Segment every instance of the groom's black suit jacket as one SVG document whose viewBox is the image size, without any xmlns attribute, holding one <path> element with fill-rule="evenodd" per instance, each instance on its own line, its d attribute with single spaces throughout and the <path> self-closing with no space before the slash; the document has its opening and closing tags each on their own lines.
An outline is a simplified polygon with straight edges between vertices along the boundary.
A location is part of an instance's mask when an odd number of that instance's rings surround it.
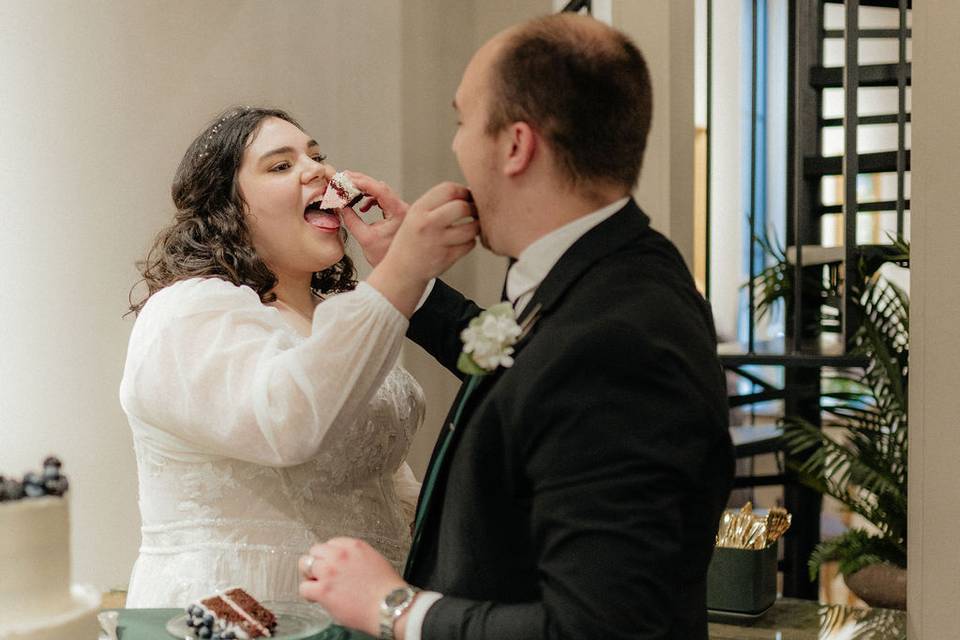
<svg viewBox="0 0 960 640">
<path fill-rule="evenodd" d="M 538 288 L 525 313 L 540 305 L 542 314 L 525 340 L 518 344 L 514 365 L 487 376 L 469 399 L 439 473 L 437 487 L 425 517 L 423 535 L 404 577 L 412 584 L 446 594 L 428 612 L 423 629 L 423 639 L 642 638 L 706 639 L 705 577 L 720 516 L 732 484 L 733 466 L 725 391 L 711 315 L 674 245 L 649 226 L 649 218 L 633 202 L 587 233 L 568 250 Z M 455 364 L 462 347 L 459 332 L 481 309 L 439 281 L 423 307 L 413 316 L 408 335 L 458 376 Z"/>
</svg>

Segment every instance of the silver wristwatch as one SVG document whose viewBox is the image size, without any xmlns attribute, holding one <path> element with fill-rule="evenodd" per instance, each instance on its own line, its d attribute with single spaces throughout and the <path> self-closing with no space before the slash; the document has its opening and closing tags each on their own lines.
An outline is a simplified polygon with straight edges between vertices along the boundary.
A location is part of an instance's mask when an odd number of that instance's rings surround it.
<svg viewBox="0 0 960 640">
<path fill-rule="evenodd" d="M 379 636 L 380 640 L 395 640 L 394 623 L 411 605 L 419 589 L 409 586 L 405 586 L 393 590 L 381 601 L 379 613 L 380 631 Z"/>
</svg>

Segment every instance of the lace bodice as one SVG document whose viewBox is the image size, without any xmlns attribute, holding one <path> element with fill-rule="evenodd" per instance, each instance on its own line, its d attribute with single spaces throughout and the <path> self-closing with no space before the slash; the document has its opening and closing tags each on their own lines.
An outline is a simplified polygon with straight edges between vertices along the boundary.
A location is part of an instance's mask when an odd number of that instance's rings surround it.
<svg viewBox="0 0 960 640">
<path fill-rule="evenodd" d="M 265 600 L 298 600 L 297 559 L 316 541 L 344 535 L 365 539 L 399 568 L 409 545 L 409 528 L 418 487 L 403 459 L 423 416 L 423 391 L 408 372 L 394 364 L 406 321 L 392 316 L 372 287 L 337 296 L 317 306 L 313 335 L 306 339 L 291 332 L 275 312 L 226 282 L 186 281 L 193 284 L 151 305 L 160 293 L 143 309 L 133 333 L 120 396 L 133 430 L 139 477 L 142 543 L 129 588 L 127 607 L 179 607 L 198 597 L 236 584 Z M 333 351 L 349 354 L 343 343 L 354 342 L 356 349 L 343 363 L 327 357 L 322 366 L 311 371 L 307 352 L 324 334 L 338 337 Z M 293 396 L 258 396 L 252 382 L 267 385 L 279 376 L 289 376 L 300 391 Z M 261 341 L 242 374 L 233 361 L 258 337 Z M 222 314 L 245 308 L 248 312 L 226 324 L 210 307 Z M 251 317 L 266 323 L 254 331 L 234 328 L 248 324 Z M 160 350 L 180 350 L 180 358 L 160 357 Z M 225 295 L 234 304 L 225 306 L 209 299 Z M 361 406 L 341 396 L 366 395 Z M 208 303 L 195 306 L 197 295 L 208 298 Z M 208 325 L 217 323 L 213 345 Z M 316 356 L 322 360 L 330 351 L 319 349 Z M 229 403 L 211 392 L 218 387 Z M 270 348 L 281 363 L 270 363 Z M 193 342 L 199 332 L 204 342 Z"/>
</svg>

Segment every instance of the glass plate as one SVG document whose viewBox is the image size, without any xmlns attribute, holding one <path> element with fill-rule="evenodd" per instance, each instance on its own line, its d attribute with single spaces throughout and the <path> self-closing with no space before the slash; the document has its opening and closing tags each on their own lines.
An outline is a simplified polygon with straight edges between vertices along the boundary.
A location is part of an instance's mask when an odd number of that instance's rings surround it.
<svg viewBox="0 0 960 640">
<path fill-rule="evenodd" d="M 277 618 L 278 623 L 276 629 L 272 635 L 273 640 L 303 640 L 311 637 L 321 632 L 332 624 L 331 616 L 321 607 L 314 604 L 298 602 L 264 602 L 264 606 L 271 610 Z M 179 638 L 193 640 L 197 637 L 191 628 L 186 625 L 187 617 L 186 612 L 168 621 L 165 629 L 173 636 Z"/>
</svg>

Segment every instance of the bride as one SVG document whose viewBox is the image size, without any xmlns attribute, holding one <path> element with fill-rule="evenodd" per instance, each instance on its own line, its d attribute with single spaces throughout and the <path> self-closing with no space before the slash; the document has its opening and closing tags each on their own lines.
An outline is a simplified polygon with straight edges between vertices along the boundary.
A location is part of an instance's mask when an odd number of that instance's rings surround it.
<svg viewBox="0 0 960 640">
<path fill-rule="evenodd" d="M 334 171 L 311 138 L 283 111 L 244 107 L 222 115 L 195 139 L 182 160 L 171 188 L 177 216 L 160 234 L 141 267 L 148 294 L 130 305 L 137 318 L 131 335 L 119 397 L 132 430 L 138 466 L 142 543 L 129 583 L 128 607 L 180 607 L 199 597 L 236 584 L 265 600 L 299 600 L 297 558 L 316 541 L 344 535 L 365 539 L 399 568 L 405 557 L 418 486 L 403 458 L 423 417 L 423 392 L 396 360 L 410 317 L 427 283 L 475 245 L 476 222 L 461 223 L 471 212 L 467 194 L 434 190 L 409 207 L 381 183 L 352 172 L 355 184 L 370 195 L 361 211 L 377 202 L 385 220 L 366 227 L 363 249 L 377 266 L 364 283 L 356 284 L 352 261 L 345 255 L 339 216 L 307 209 L 323 193 Z M 390 249 L 377 244 L 378 224 L 387 238 L 399 227 Z M 355 211 L 342 211 L 356 223 Z"/>
</svg>

